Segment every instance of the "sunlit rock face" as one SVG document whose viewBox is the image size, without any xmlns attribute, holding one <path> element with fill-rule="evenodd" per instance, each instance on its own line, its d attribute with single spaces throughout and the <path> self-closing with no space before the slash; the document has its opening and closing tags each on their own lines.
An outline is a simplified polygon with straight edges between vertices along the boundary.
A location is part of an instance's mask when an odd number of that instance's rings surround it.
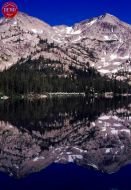
<svg viewBox="0 0 131 190">
<path fill-rule="evenodd" d="M 131 65 L 131 26 L 121 21 L 113 15 L 107 14 L 77 23 L 70 27 L 65 25 L 59 26 L 53 26 L 53 27 L 48 24 L 33 17 L 31 17 L 23 13 L 19 13 L 14 19 L 10 20 L 4 18 L 0 19 L 0 70 L 8 69 L 15 65 L 19 64 L 24 63 L 28 60 L 37 60 L 42 57 L 45 61 L 47 60 L 54 61 L 53 67 L 54 69 L 59 68 L 63 63 L 63 71 L 69 73 L 70 73 L 70 66 L 83 70 L 89 66 L 96 68 L 102 75 L 106 75 L 111 76 L 117 73 L 122 72 L 126 72 L 126 75 L 122 76 L 117 74 L 117 80 L 130 79 Z M 45 65 L 41 65 L 38 60 L 38 70 L 42 69 Z M 30 70 L 32 67 L 30 65 Z"/>
<path fill-rule="evenodd" d="M 45 107 L 47 112 L 42 118 L 41 110 L 38 111 L 39 105 L 35 106 L 31 102 L 31 106 L 35 107 L 34 113 L 37 114 L 36 117 L 29 113 L 30 108 L 26 108 L 27 112 L 25 116 L 23 115 L 25 110 L 24 105 L 21 113 L 22 106 L 16 107 L 17 108 L 14 113 L 10 112 L 10 109 L 13 109 L 12 105 L 7 107 L 9 112 L 8 115 L 3 109 L 0 113 L 0 117 L 5 119 L 0 121 L 0 171 L 6 172 L 18 178 L 23 177 L 31 173 L 39 171 L 54 163 L 59 163 L 66 164 L 71 162 L 86 167 L 90 167 L 107 173 L 111 173 L 115 172 L 125 165 L 131 162 L 131 153 L 130 149 L 131 143 L 131 118 L 130 103 L 123 107 L 115 106 L 115 109 L 108 107 L 108 111 L 106 110 L 101 112 L 99 107 L 94 110 L 90 109 L 93 105 L 85 102 L 76 105 L 78 107 L 73 110 L 74 103 L 72 103 L 71 109 L 64 110 L 65 101 L 61 107 L 59 102 L 55 103 L 51 102 L 40 105 L 45 111 Z M 93 114 L 93 118 L 90 117 L 91 111 Z M 57 106 L 56 111 L 52 105 Z M 82 106 L 86 105 L 87 110 Z"/>
</svg>

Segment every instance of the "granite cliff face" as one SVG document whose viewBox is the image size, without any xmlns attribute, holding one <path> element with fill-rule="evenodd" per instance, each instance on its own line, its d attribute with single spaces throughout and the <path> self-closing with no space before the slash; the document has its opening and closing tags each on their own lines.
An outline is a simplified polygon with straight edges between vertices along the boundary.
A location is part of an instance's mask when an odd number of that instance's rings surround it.
<svg viewBox="0 0 131 190">
<path fill-rule="evenodd" d="M 80 22 L 71 27 L 65 26 L 51 26 L 42 21 L 35 18 L 29 16 L 23 13 L 19 13 L 13 20 L 8 20 L 4 18 L 0 19 L 0 62 L 0 70 L 7 69 L 18 63 L 23 63 L 30 59 L 33 60 L 39 60 L 40 57 L 44 59 L 45 61 L 48 60 L 54 61 L 53 67 L 54 69 L 59 68 L 63 63 L 63 68 L 65 72 L 70 72 L 70 67 L 71 65 L 77 68 L 84 69 L 89 66 L 96 68 L 102 75 L 105 74 L 111 76 L 117 73 L 117 79 L 123 79 L 126 77 L 130 78 L 131 66 L 131 26 L 121 21 L 117 18 L 109 14 L 107 14 L 91 19 Z M 124 71 L 126 72 L 126 76 L 121 76 L 120 73 Z M 38 63 L 38 67 L 40 70 L 43 66 Z"/>
</svg>

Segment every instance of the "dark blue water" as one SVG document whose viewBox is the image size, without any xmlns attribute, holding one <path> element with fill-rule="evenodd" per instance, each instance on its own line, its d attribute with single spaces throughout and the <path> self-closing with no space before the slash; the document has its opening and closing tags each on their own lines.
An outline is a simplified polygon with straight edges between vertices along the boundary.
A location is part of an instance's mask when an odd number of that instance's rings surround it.
<svg viewBox="0 0 131 190">
<path fill-rule="evenodd" d="M 131 190 L 131 165 L 126 166 L 116 173 L 112 174 L 111 175 L 102 173 L 94 170 L 92 170 L 78 166 L 74 164 L 69 164 L 65 165 L 59 164 L 52 164 L 52 165 L 40 172 L 19 180 L 17 179 L 11 178 L 7 175 L 2 173 L 0 173 L 0 190 L 53 190 L 104 190 Z"/>
</svg>

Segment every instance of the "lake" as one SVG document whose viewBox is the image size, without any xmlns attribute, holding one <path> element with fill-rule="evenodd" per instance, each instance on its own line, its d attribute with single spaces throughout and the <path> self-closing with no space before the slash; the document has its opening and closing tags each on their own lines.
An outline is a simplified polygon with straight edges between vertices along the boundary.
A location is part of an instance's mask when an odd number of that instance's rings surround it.
<svg viewBox="0 0 131 190">
<path fill-rule="evenodd" d="M 58 190 L 62 189 L 75 190 L 127 190 L 131 189 L 131 105 L 131 98 L 121 97 L 110 99 L 100 98 L 102 99 L 90 99 L 79 97 L 75 98 L 54 98 L 42 100 L 9 100 L 0 102 L 0 185 L 2 190 L 28 190 L 49 190 L 54 189 Z"/>
</svg>

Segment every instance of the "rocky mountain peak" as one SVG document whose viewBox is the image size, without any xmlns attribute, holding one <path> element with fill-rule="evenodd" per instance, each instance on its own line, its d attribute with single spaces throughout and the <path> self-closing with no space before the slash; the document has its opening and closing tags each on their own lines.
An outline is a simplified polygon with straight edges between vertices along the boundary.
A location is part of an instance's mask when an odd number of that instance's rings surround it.
<svg viewBox="0 0 131 190">
<path fill-rule="evenodd" d="M 27 31 L 31 32 L 31 31 L 35 33 L 41 33 L 41 34 L 49 30 L 51 30 L 51 26 L 44 22 L 39 20 L 39 19 L 29 16 L 26 14 L 22 12 L 19 12 L 16 16 L 15 18 L 11 19 L 1 18 L 0 21 L 1 29 L 0 27 L 0 32 L 4 31 L 8 32 L 10 30 L 12 32 L 18 28 L 20 30 L 27 32 Z M 1 32 L 0 34 L 1 36 Z"/>
<path fill-rule="evenodd" d="M 103 21 L 112 22 L 120 20 L 119 19 L 113 15 L 109 14 L 110 13 L 106 13 L 104 14 L 99 17 L 98 18 Z"/>
<path fill-rule="evenodd" d="M 87 66 L 86 63 L 88 62 L 91 66 L 96 68 L 100 73 L 105 74 L 111 75 L 117 72 L 121 67 L 121 65 L 123 69 L 129 61 L 131 57 L 131 26 L 121 21 L 114 16 L 107 13 L 101 16 L 90 19 L 77 23 L 72 26 L 60 25 L 62 26 L 55 26 L 53 27 L 46 23 L 36 18 L 27 15 L 27 14 L 19 12 L 15 18 L 10 20 L 3 18 L 0 19 L 0 40 L 1 38 L 0 47 L 0 70 L 8 69 L 13 65 L 18 63 L 18 61 L 22 59 L 26 59 L 29 57 L 38 58 L 41 56 L 45 59 L 50 59 L 54 61 L 59 61 L 64 64 L 64 69 L 65 67 L 67 72 L 69 69 L 69 65 L 73 64 L 73 66 L 78 67 L 82 69 Z M 54 47 L 50 49 L 46 47 L 49 47 L 48 43 L 52 43 L 53 41 L 55 45 L 55 49 Z M 47 40 L 47 44 L 40 44 L 40 39 L 42 43 L 42 41 Z M 130 65 L 128 70 L 131 71 Z"/>
</svg>

